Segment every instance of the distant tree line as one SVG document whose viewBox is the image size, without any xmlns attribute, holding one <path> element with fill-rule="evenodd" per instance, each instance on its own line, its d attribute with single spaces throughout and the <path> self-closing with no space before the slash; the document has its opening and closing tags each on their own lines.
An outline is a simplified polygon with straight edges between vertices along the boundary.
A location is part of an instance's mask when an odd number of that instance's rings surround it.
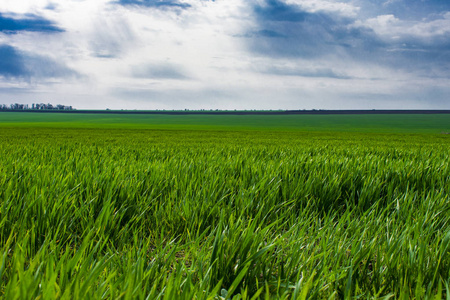
<svg viewBox="0 0 450 300">
<path fill-rule="evenodd" d="M 0 110 L 73 110 L 75 109 L 71 106 L 61 105 L 62 104 L 53 105 L 49 103 L 45 104 L 46 103 L 32 103 L 31 107 L 27 104 L 23 104 L 15 103 L 10 105 L 2 104 L 0 106 Z"/>
</svg>

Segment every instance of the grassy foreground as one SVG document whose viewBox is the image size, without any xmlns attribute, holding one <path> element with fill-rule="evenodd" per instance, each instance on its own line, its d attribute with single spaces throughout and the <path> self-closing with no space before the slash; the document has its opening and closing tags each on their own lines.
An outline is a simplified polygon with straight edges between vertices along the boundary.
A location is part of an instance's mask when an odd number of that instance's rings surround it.
<svg viewBox="0 0 450 300">
<path fill-rule="evenodd" d="M 0 296 L 5 299 L 292 299 L 390 298 L 399 299 L 450 298 L 450 174 L 449 159 L 450 137 L 446 135 L 278 132 L 272 131 L 197 131 L 93 129 L 73 129 L 2 127 L 0 133 Z"/>
</svg>

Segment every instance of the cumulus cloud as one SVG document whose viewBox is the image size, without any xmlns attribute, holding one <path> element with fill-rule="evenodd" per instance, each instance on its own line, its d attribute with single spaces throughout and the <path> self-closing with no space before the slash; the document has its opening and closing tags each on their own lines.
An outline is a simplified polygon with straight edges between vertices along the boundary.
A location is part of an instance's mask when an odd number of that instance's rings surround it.
<svg viewBox="0 0 450 300">
<path fill-rule="evenodd" d="M 353 17 L 357 16 L 358 12 L 361 11 L 359 7 L 352 4 L 338 1 L 320 0 L 286 0 L 285 3 L 289 5 L 297 5 L 306 11 L 311 13 L 322 12 L 337 14 L 342 16 Z"/>
<path fill-rule="evenodd" d="M 399 18 L 406 20 L 420 20 L 447 11 L 449 11 L 450 5 L 449 1 L 435 0 L 389 0 L 391 1 L 386 1 L 382 4 L 377 1 L 360 1 L 362 7 L 366 10 L 370 10 L 376 15 L 385 15 L 390 14 L 394 15 Z"/>
<path fill-rule="evenodd" d="M 265 32 L 270 34 L 250 35 L 247 41 L 250 52 L 264 55 L 269 58 L 314 59 L 322 63 L 326 60 L 332 65 L 334 60 L 364 63 L 368 65 L 382 65 L 388 68 L 402 69 L 425 76 L 447 76 L 450 68 L 450 12 L 443 13 L 431 20 L 422 20 L 408 21 L 400 19 L 392 15 L 383 15 L 363 20 L 356 18 L 356 16 L 337 14 L 330 10 L 323 9 L 314 11 L 305 9 L 300 1 L 267 0 L 253 5 L 253 9 L 256 27 L 250 27 L 251 32 Z M 325 1 L 306 1 L 310 4 L 314 2 L 319 7 Z"/>
<path fill-rule="evenodd" d="M 364 26 L 372 30 L 381 37 L 392 40 L 396 40 L 407 37 L 424 40 L 444 37 L 448 37 L 450 34 L 450 12 L 446 12 L 436 18 L 431 20 L 409 21 L 400 19 L 391 14 L 385 15 L 380 15 L 374 18 L 370 18 L 366 20 L 357 20 L 354 25 L 357 27 Z"/>
<path fill-rule="evenodd" d="M 434 76 L 438 77 L 443 76 L 449 77 L 448 71 L 450 70 L 450 12 L 438 15 L 434 15 L 432 19 L 424 19 L 412 21 L 403 20 L 393 15 L 382 15 L 362 21 L 360 20 L 356 21 L 352 27 L 362 28 L 366 28 L 372 31 L 383 41 L 384 45 L 379 51 L 379 57 L 384 56 L 387 63 L 396 67 L 414 72 L 418 72 L 423 76 Z"/>
</svg>

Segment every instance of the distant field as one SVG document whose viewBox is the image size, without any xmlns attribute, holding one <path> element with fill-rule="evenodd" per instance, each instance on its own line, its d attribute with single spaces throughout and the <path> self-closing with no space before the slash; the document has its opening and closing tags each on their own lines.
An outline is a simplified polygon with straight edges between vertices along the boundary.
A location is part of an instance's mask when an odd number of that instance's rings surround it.
<svg viewBox="0 0 450 300">
<path fill-rule="evenodd" d="M 396 115 L 392 114 L 380 115 L 137 115 L 115 114 L 78 114 L 56 113 L 10 113 L 0 112 L 0 127 L 41 127 L 74 128 L 124 128 L 149 129 L 214 130 L 247 130 L 324 131 L 398 133 L 443 133 L 450 132 L 450 115 L 442 114 L 432 115 L 426 114 Z"/>
</svg>

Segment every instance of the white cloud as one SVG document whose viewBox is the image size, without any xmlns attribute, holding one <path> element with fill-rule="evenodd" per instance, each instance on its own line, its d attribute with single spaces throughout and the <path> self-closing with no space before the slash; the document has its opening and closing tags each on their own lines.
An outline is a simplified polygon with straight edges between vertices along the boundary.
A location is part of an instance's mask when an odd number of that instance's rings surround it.
<svg viewBox="0 0 450 300">
<path fill-rule="evenodd" d="M 35 13 L 41 11 L 43 7 L 47 6 L 48 2 L 47 0 L 23 0 L 19 1 L 15 0 L 2 0 L 0 3 L 0 11 L 5 12 L 25 14 L 26 13 Z"/>
<path fill-rule="evenodd" d="M 442 14 L 439 18 L 432 20 L 406 21 L 398 18 L 391 14 L 389 15 L 382 15 L 369 19 L 363 21 L 359 20 L 355 22 L 354 26 L 357 27 L 363 26 L 371 29 L 380 36 L 386 39 L 398 39 L 404 37 L 414 37 L 424 39 L 442 36 L 450 33 L 450 12 Z"/>
<path fill-rule="evenodd" d="M 0 2 L 0 11 L 19 14 L 32 13 L 52 21 L 65 32 L 50 34 L 35 32 L 23 32 L 12 35 L 0 34 L 0 43 L 13 46 L 17 49 L 56 61 L 85 76 L 59 79 L 47 84 L 40 82 L 29 84 L 25 82 L 0 81 L 0 94 L 11 93 L 24 101 L 34 102 L 37 98 L 61 103 L 79 108 L 151 108 L 260 109 L 345 108 L 379 108 L 397 105 L 379 101 L 384 98 L 393 100 L 399 93 L 406 102 L 409 94 L 423 94 L 417 86 L 423 91 L 436 86 L 443 90 L 448 82 L 446 73 L 440 80 L 423 79 L 410 72 L 373 62 L 357 60 L 337 52 L 310 59 L 296 57 L 276 57 L 250 52 L 245 43 L 253 38 L 246 33 L 257 29 L 254 18 L 253 2 L 242 0 L 189 0 L 190 8 L 176 10 L 139 7 L 125 7 L 108 0 L 69 0 L 54 2 L 54 9 L 48 9 L 52 1 L 40 0 L 27 1 L 5 0 Z M 432 20 L 404 21 L 392 15 L 382 15 L 372 19 L 355 21 L 353 28 L 367 28 L 374 31 L 377 36 L 388 41 L 410 37 L 423 40 L 450 34 L 450 12 Z M 310 0 L 279 0 L 311 13 L 320 13 L 357 20 L 360 16 L 360 9 L 354 1 Z M 427 104 L 423 102 L 413 102 L 418 106 Z"/>
<path fill-rule="evenodd" d="M 316 12 L 321 12 L 336 13 L 342 16 L 353 17 L 357 16 L 360 8 L 354 5 L 349 3 L 345 3 L 341 1 L 319 0 L 286 0 L 286 3 L 289 4 L 299 5 L 303 9 L 309 12 L 315 13 Z"/>
</svg>

